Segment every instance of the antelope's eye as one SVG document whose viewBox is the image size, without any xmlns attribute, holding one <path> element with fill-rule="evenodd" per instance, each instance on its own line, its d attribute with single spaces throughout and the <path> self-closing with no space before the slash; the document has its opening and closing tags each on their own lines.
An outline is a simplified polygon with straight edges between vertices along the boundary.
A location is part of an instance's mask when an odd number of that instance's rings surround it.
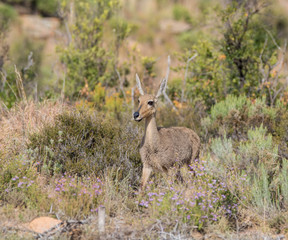
<svg viewBox="0 0 288 240">
<path fill-rule="evenodd" d="M 138 98 L 138 103 L 140 103 L 140 100 Z"/>
<path fill-rule="evenodd" d="M 153 103 L 155 102 L 151 101 L 148 101 L 148 105 L 153 106 Z"/>
</svg>

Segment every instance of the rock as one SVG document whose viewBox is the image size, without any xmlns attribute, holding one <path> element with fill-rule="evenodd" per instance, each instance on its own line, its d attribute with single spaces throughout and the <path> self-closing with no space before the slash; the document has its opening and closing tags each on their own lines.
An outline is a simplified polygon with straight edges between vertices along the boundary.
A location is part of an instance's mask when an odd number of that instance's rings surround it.
<svg viewBox="0 0 288 240">
<path fill-rule="evenodd" d="M 159 26 L 161 30 L 162 31 L 171 32 L 169 33 L 178 34 L 187 31 L 191 29 L 191 27 L 188 23 L 172 20 L 174 19 L 164 19 L 159 22 Z"/>
<path fill-rule="evenodd" d="M 21 25 L 21 29 L 24 33 L 33 38 L 40 39 L 46 39 L 54 36 L 57 29 L 59 28 L 60 24 L 60 20 L 56 18 L 45 18 L 35 15 L 24 15 L 20 16 Z"/>
<path fill-rule="evenodd" d="M 49 217 L 38 217 L 33 220 L 28 224 L 26 226 L 28 229 L 37 233 L 43 234 L 43 233 L 61 223 L 62 221 Z"/>
</svg>

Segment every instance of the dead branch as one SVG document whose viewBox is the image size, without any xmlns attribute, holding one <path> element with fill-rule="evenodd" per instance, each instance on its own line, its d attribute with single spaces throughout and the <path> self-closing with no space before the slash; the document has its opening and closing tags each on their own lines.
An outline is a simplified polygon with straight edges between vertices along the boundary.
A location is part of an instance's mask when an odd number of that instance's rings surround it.
<svg viewBox="0 0 288 240">
<path fill-rule="evenodd" d="M 262 85 L 265 83 L 269 83 L 269 86 L 267 86 L 270 102 L 271 105 L 275 105 L 274 104 L 278 96 L 286 89 L 288 85 L 287 81 L 281 86 L 279 88 L 280 78 L 279 80 L 279 75 L 282 69 L 284 61 L 286 55 L 287 43 L 287 39 L 285 40 L 283 48 L 280 47 L 272 35 L 268 30 L 266 30 L 271 39 L 277 48 L 280 52 L 278 54 L 278 60 L 275 64 L 271 65 L 268 63 L 263 63 L 263 61 L 262 57 L 267 45 L 268 38 L 266 37 L 263 48 L 260 54 L 260 71 L 262 75 L 262 79 L 261 81 Z M 273 70 L 275 72 L 275 76 L 270 77 Z"/>
<path fill-rule="evenodd" d="M 0 71 L 1 72 L 2 80 L 1 92 L 3 92 L 6 84 L 7 78 L 7 74 L 5 70 L 3 69 L 4 70 Z"/>
<path fill-rule="evenodd" d="M 28 59 L 27 64 L 23 69 L 24 72 L 28 70 L 34 65 L 33 56 L 33 52 L 30 52 L 28 56 Z"/>
<path fill-rule="evenodd" d="M 169 97 L 166 92 L 167 84 L 170 72 L 171 59 L 169 55 L 168 58 L 167 63 L 166 78 L 165 76 L 166 80 L 166 84 L 164 89 L 163 92 L 164 97 L 167 102 L 172 106 L 173 110 L 176 110 L 177 112 L 177 108 L 176 108 L 173 103 Z"/>
<path fill-rule="evenodd" d="M 126 100 L 126 95 L 123 87 L 124 81 L 124 79 L 122 79 L 120 74 L 115 65 L 115 71 L 118 77 L 119 81 L 119 87 L 123 95 L 125 100 Z"/>
<path fill-rule="evenodd" d="M 186 84 L 188 73 L 188 68 L 191 61 L 195 59 L 198 55 L 198 53 L 195 54 L 190 58 L 187 60 L 185 74 L 183 81 L 182 89 L 181 98 L 181 103 L 183 103 L 184 99 L 184 89 L 186 88 Z"/>
</svg>

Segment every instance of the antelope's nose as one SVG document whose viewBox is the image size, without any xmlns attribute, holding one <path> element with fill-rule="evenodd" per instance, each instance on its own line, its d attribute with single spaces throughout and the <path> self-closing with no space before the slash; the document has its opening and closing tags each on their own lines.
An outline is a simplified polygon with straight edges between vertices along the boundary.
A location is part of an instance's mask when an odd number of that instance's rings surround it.
<svg viewBox="0 0 288 240">
<path fill-rule="evenodd" d="M 139 112 L 135 112 L 133 115 L 134 119 L 137 119 L 135 118 L 139 117 Z"/>
</svg>

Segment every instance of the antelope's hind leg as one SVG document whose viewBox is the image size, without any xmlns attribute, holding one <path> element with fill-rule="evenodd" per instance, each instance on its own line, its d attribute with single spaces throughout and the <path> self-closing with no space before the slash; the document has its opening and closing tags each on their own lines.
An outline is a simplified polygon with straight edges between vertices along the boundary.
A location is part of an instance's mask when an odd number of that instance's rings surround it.
<svg viewBox="0 0 288 240">
<path fill-rule="evenodd" d="M 184 183 L 184 180 L 182 176 L 180 168 L 177 170 L 176 176 L 176 180 L 181 183 Z"/>
</svg>

